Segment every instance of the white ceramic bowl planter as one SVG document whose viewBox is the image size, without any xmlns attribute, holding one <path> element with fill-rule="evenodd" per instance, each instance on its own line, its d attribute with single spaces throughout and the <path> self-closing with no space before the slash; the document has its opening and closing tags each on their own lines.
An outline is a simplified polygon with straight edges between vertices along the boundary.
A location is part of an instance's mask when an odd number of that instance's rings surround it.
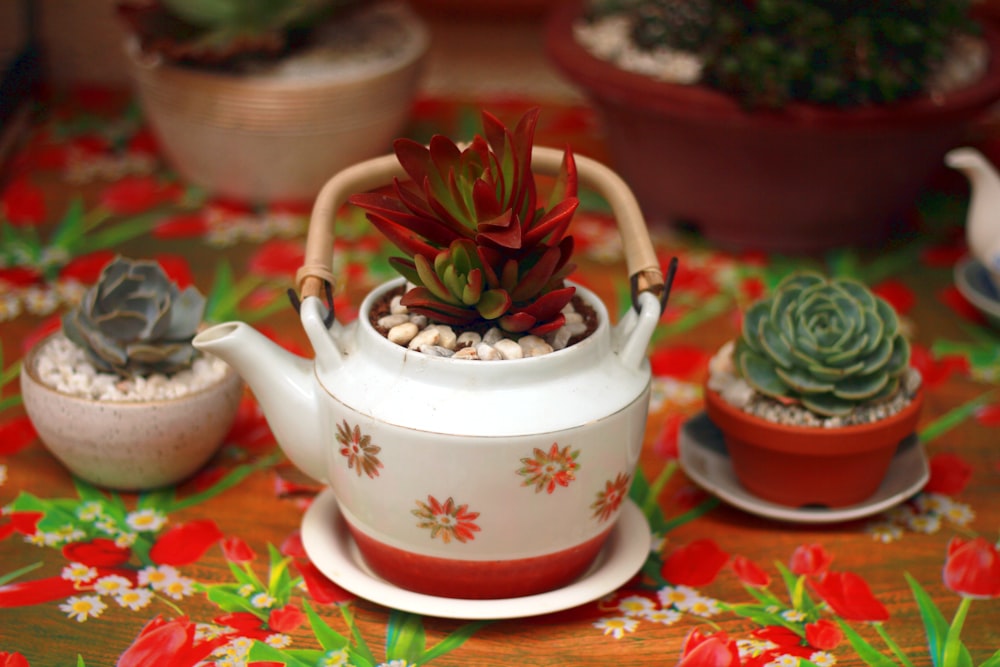
<svg viewBox="0 0 1000 667">
<path fill-rule="evenodd" d="M 100 487 L 128 491 L 148 490 L 181 482 L 199 470 L 218 450 L 236 415 L 243 389 L 241 378 L 232 368 L 227 368 L 223 376 L 208 386 L 174 398 L 158 400 L 98 400 L 63 393 L 45 383 L 37 371 L 38 356 L 46 340 L 31 349 L 21 365 L 20 386 L 25 408 L 43 444 L 76 476 Z"/>
<path fill-rule="evenodd" d="M 321 67 L 322 48 L 304 58 L 302 64 L 254 74 L 229 74 L 183 66 L 143 57 L 135 43 L 126 45 L 127 62 L 142 106 L 168 160 L 182 177 L 217 194 L 251 201 L 312 200 L 331 173 L 385 151 L 407 121 L 429 44 L 429 34 L 422 20 L 403 4 L 385 3 L 371 8 L 396 31 L 367 51 L 359 46 L 357 54 L 338 53 Z M 356 39 L 351 27 L 337 28 Z"/>
<path fill-rule="evenodd" d="M 434 357 L 392 343 L 370 325 L 369 310 L 384 292 L 400 285 L 401 281 L 387 283 L 366 296 L 357 320 L 345 326 L 330 318 L 319 296 L 327 279 L 335 213 L 351 193 L 373 189 L 405 175 L 392 155 L 363 162 L 338 174 L 325 185 L 314 208 L 307 245 L 306 262 L 300 273 L 302 323 L 315 351 L 315 362 L 289 355 L 243 323 L 226 323 L 198 334 L 194 346 L 224 358 L 242 374 L 259 400 L 281 446 L 298 468 L 331 486 L 339 516 L 328 517 L 331 531 L 341 516 L 369 568 L 396 586 L 431 595 L 460 598 L 510 598 L 555 589 L 572 582 L 593 563 L 626 503 L 643 442 L 651 378 L 645 350 L 661 313 L 664 282 L 639 209 L 625 183 L 607 168 L 588 158 L 576 157 L 581 186 L 595 189 L 609 201 L 620 226 L 635 291 L 635 306 L 613 327 L 603 304 L 588 289 L 576 289 L 601 319 L 596 331 L 580 343 L 540 357 L 490 362 Z M 563 152 L 536 146 L 531 164 L 539 173 L 557 173 Z M 631 577 L 649 553 L 642 548 Z M 304 535 L 307 550 L 317 542 Z"/>
</svg>

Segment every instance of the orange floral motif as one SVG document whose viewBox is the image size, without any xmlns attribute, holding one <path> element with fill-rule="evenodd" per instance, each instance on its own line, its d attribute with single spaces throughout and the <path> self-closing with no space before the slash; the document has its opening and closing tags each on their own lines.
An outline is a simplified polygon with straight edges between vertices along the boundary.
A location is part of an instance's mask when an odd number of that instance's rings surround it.
<svg viewBox="0 0 1000 667">
<path fill-rule="evenodd" d="M 544 489 L 551 495 L 557 486 L 565 487 L 575 479 L 575 471 L 580 467 L 576 460 L 580 454 L 579 450 L 572 451 L 569 446 L 560 449 L 557 443 L 553 443 L 548 453 L 539 448 L 534 448 L 533 457 L 520 459 L 523 466 L 516 472 L 524 478 L 522 486 L 534 485 L 536 493 Z"/>
<path fill-rule="evenodd" d="M 617 511 L 628 492 L 632 476 L 620 472 L 615 479 L 606 481 L 604 490 L 597 493 L 597 500 L 590 506 L 594 511 L 592 518 L 602 521 L 606 521 Z"/>
<path fill-rule="evenodd" d="M 450 496 L 443 504 L 429 494 L 427 503 L 416 501 L 419 508 L 411 512 L 420 519 L 418 527 L 431 529 L 431 538 L 440 537 L 444 543 L 450 543 L 453 538 L 463 543 L 474 539 L 474 533 L 482 530 L 473 521 L 479 517 L 479 512 L 469 512 L 466 504 L 456 506 L 454 501 Z"/>
<path fill-rule="evenodd" d="M 353 429 L 345 421 L 337 425 L 336 441 L 341 445 L 340 454 L 347 458 L 348 468 L 354 468 L 359 478 L 363 472 L 371 478 L 379 476 L 379 470 L 383 465 L 376 455 L 381 451 L 380 447 L 371 443 L 371 437 L 367 435 L 362 435 L 359 426 L 355 425 Z"/>
</svg>

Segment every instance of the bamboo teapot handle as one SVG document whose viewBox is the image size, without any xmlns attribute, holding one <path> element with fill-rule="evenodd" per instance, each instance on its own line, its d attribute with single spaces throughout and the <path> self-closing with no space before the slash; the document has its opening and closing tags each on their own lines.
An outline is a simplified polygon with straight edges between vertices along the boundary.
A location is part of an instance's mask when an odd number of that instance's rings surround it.
<svg viewBox="0 0 1000 667">
<path fill-rule="evenodd" d="M 304 262 L 296 274 L 296 284 L 301 298 L 322 295 L 324 283 L 334 284 L 334 277 L 331 270 L 335 217 L 350 195 L 388 185 L 396 178 L 405 179 L 407 175 L 393 153 L 358 163 L 339 172 L 323 186 L 312 209 L 307 236 Z M 629 187 L 614 171 L 597 161 L 583 156 L 574 156 L 580 186 L 592 189 L 604 197 L 610 205 L 621 234 L 628 272 L 633 288 L 633 305 L 637 299 L 637 292 L 649 291 L 658 297 L 663 309 L 676 265 L 676 259 L 671 263 L 667 285 L 661 270 L 638 203 Z M 535 146 L 532 152 L 532 168 L 536 173 L 557 175 L 563 158 L 563 151 L 554 148 Z"/>
</svg>

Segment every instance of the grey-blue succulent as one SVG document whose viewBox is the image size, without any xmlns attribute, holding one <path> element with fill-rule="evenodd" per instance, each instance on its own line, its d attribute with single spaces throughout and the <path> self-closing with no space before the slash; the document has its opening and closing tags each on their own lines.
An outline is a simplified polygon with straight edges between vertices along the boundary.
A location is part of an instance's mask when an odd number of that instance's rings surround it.
<svg viewBox="0 0 1000 667">
<path fill-rule="evenodd" d="M 836 278 L 830 279 L 816 273 L 803 272 L 791 275 L 782 281 L 769 296 L 754 303 L 744 314 L 742 333 L 735 350 L 735 365 L 742 377 L 758 392 L 778 399 L 799 401 L 804 407 L 817 414 L 830 416 L 847 414 L 860 404 L 887 398 L 897 391 L 901 377 L 909 365 L 911 347 L 900 331 L 897 314 L 891 305 L 857 280 Z"/>
<path fill-rule="evenodd" d="M 65 336 L 85 351 L 88 358 L 99 371 L 113 373 L 123 377 L 145 376 L 155 373 L 171 374 L 190 367 L 198 353 L 191 343 L 202 320 L 206 303 L 204 296 L 192 285 L 181 291 L 154 260 L 130 260 L 119 256 L 105 266 L 97 282 L 86 291 L 78 305 L 62 318 L 62 328 Z"/>
</svg>

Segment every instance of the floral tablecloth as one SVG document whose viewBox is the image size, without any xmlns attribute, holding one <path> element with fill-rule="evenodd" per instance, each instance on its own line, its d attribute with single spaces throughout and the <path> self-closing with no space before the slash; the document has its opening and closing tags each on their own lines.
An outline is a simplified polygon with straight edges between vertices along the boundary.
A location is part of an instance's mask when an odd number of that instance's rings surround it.
<svg viewBox="0 0 1000 667">
<path fill-rule="evenodd" d="M 110 493 L 76 480 L 47 452 L 24 413 L 18 386 L 19 361 L 32 344 L 59 326 L 59 316 L 115 254 L 158 259 L 178 282 L 195 284 L 209 296 L 209 319 L 247 321 L 298 354 L 311 353 L 284 293 L 302 259 L 309 201 L 261 206 L 215 199 L 182 181 L 166 167 L 137 107 L 124 91 L 83 89 L 55 94 L 41 106 L 25 139 L 4 166 L 0 229 L 0 665 L 480 665 L 914 665 L 1000 665 L 1000 390 L 1000 337 L 953 287 L 952 266 L 965 254 L 963 221 L 967 195 L 962 178 L 943 173 L 916 203 L 894 243 L 876 252 L 838 251 L 820 259 L 725 253 L 668 230 L 652 230 L 658 253 L 681 260 L 673 292 L 652 344 L 653 396 L 643 453 L 630 495 L 652 526 L 653 546 L 640 573 L 616 592 L 568 609 L 510 620 L 457 620 L 392 609 L 357 598 L 327 578 L 305 553 L 299 529 L 303 514 L 320 490 L 285 461 L 249 391 L 220 453 L 195 477 L 176 487 L 143 494 Z M 701 412 L 701 386 L 709 356 L 736 332 L 740 308 L 788 272 L 806 265 L 864 279 L 902 312 L 928 392 L 918 436 L 931 468 L 928 484 L 899 505 L 871 515 L 830 523 L 777 520 L 729 505 L 692 483 L 678 463 L 678 442 L 686 423 Z M 508 121 L 541 102 L 538 142 L 605 159 L 597 120 L 588 108 L 522 99 L 421 99 L 406 134 L 425 141 L 435 131 L 466 139 L 478 128 L 478 110 L 485 107 Z M 572 230 L 578 247 L 575 280 L 598 292 L 614 313 L 628 307 L 629 287 L 614 222 L 597 197 L 587 197 Z M 392 275 L 387 259 L 392 254 L 359 214 L 345 213 L 339 223 L 334 267 L 344 289 L 336 294 L 337 313 L 349 320 L 367 288 Z"/>
</svg>

